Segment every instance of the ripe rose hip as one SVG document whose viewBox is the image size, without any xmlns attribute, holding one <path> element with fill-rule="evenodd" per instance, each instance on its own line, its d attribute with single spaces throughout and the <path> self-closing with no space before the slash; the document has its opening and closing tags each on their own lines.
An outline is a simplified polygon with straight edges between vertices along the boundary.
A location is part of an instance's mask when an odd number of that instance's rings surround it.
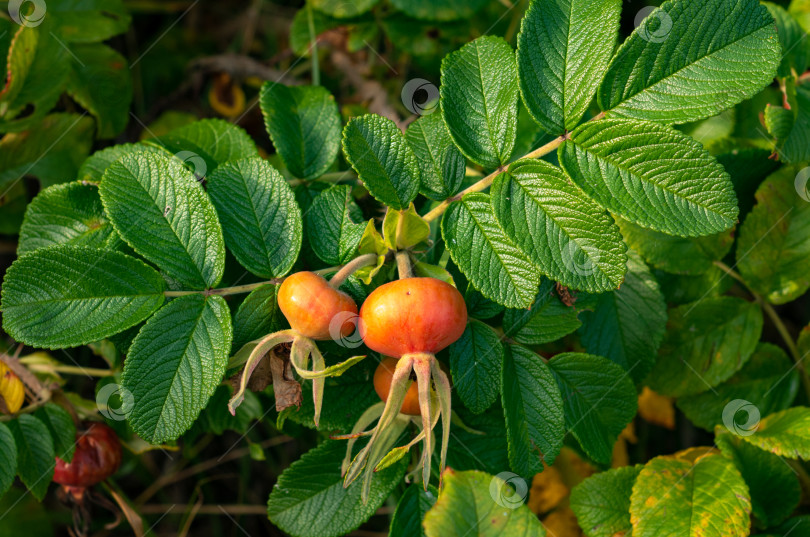
<svg viewBox="0 0 810 537">
<path fill-rule="evenodd" d="M 388 400 L 390 388 L 394 371 L 396 367 L 398 358 L 386 357 L 380 363 L 374 373 L 373 382 L 375 390 L 378 395 L 384 403 Z M 418 387 L 416 383 L 412 383 L 407 392 L 403 403 L 400 412 L 407 415 L 416 416 L 421 416 L 418 397 Z"/>
<path fill-rule="evenodd" d="M 53 481 L 62 485 L 83 489 L 99 483 L 115 473 L 120 465 L 122 458 L 121 444 L 115 432 L 105 424 L 98 422 L 85 422 L 85 430 L 77 433 L 77 443 L 72 461 L 68 464 L 57 456 Z"/>
<path fill-rule="evenodd" d="M 341 313 L 357 314 L 357 307 L 353 299 L 349 295 L 333 288 L 329 284 L 323 277 L 311 272 L 298 272 L 287 277 L 280 286 L 278 293 L 278 303 L 281 310 L 289 322 L 292 329 L 304 336 L 314 340 L 327 340 L 333 338 L 330 334 L 330 323 Z M 354 323 L 343 322 L 340 327 L 340 335 L 344 337 L 350 335 L 354 329 Z M 348 320 L 348 314 L 346 319 L 339 319 L 343 321 Z"/>
</svg>

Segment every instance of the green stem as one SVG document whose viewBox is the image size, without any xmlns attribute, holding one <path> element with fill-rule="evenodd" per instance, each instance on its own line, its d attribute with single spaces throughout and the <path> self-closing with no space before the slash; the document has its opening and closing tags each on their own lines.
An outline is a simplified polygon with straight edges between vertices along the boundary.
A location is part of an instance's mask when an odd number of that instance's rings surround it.
<svg viewBox="0 0 810 537">
<path fill-rule="evenodd" d="M 223 296 L 248 293 L 262 286 L 270 284 L 281 284 L 287 277 L 278 278 L 256 283 L 230 287 L 192 291 L 165 291 L 163 295 L 169 298 L 178 297 L 196 294 L 202 294 L 206 296 L 216 295 Z M 323 276 L 339 270 L 343 267 L 336 266 L 314 271 L 314 273 Z"/>
<path fill-rule="evenodd" d="M 399 279 L 404 279 L 413 277 L 411 262 L 409 253 L 405 250 L 401 250 L 396 253 L 396 258 L 399 276 Z"/>
<path fill-rule="evenodd" d="M 375 264 L 377 261 L 377 255 L 373 253 L 360 255 L 342 267 L 331 279 L 329 283 L 332 288 L 337 289 L 345 282 L 347 278 L 360 269 Z"/>
<path fill-rule="evenodd" d="M 312 60 L 311 64 L 312 72 L 312 83 L 315 87 L 320 85 L 320 76 L 318 52 L 317 41 L 317 36 L 315 30 L 313 10 L 310 2 L 307 2 L 307 7 L 308 25 L 310 41 L 310 51 Z"/>
</svg>

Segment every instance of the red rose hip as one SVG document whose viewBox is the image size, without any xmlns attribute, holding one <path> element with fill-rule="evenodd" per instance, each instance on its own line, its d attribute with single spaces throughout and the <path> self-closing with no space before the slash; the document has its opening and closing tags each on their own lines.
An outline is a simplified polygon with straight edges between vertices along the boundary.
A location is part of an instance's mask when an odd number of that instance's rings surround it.
<svg viewBox="0 0 810 537">
<path fill-rule="evenodd" d="M 120 441 L 114 431 L 105 424 L 98 422 L 87 422 L 85 431 L 80 431 L 77 436 L 77 443 L 72 460 L 68 464 L 57 456 L 53 480 L 57 483 L 70 487 L 87 488 L 104 480 L 116 472 L 121 463 L 122 453 Z"/>
<path fill-rule="evenodd" d="M 349 295 L 331 287 L 324 278 L 312 272 L 299 272 L 286 277 L 278 291 L 278 305 L 289 322 L 292 329 L 304 336 L 314 340 L 325 340 L 332 339 L 330 332 L 330 323 L 337 318 L 340 323 L 340 336 L 348 336 L 355 328 L 353 323 L 348 322 L 352 315 L 357 315 L 357 307 L 354 301 Z M 343 318 L 336 317 L 343 313 L 349 313 Z"/>
</svg>

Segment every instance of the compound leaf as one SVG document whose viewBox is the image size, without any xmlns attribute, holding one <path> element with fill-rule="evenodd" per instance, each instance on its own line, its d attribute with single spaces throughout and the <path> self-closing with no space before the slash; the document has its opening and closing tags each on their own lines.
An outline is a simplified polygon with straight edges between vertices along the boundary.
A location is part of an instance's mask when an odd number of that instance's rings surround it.
<svg viewBox="0 0 810 537">
<path fill-rule="evenodd" d="M 421 117 L 412 123 L 408 128 L 405 134 L 406 139 L 415 154 L 421 173 L 421 193 L 432 200 L 442 201 L 454 195 L 460 187 L 465 175 L 466 160 L 454 144 L 446 124 L 441 114 L 432 113 Z"/>
</svg>

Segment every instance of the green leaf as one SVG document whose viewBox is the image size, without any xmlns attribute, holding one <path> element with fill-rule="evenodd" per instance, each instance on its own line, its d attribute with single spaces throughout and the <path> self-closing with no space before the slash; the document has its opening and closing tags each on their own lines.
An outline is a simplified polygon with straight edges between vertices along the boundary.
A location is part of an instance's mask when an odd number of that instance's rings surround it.
<svg viewBox="0 0 810 537">
<path fill-rule="evenodd" d="M 6 134 L 0 141 L 0 188 L 4 191 L 27 175 L 38 177 L 43 188 L 55 184 L 74 180 L 79 166 L 88 153 L 92 144 L 94 125 L 92 118 L 75 114 L 54 114 L 44 118 L 26 132 Z"/>
<path fill-rule="evenodd" d="M 52 403 L 48 403 L 38 409 L 33 415 L 37 418 L 46 426 L 53 441 L 56 456 L 66 462 L 71 462 L 77 444 L 76 429 L 73 419 L 67 410 L 56 404 Z"/>
<path fill-rule="evenodd" d="M 248 342 L 286 327 L 287 323 L 278 306 L 277 295 L 279 285 L 273 284 L 265 284 L 251 291 L 240 305 L 233 317 L 233 328 L 234 332 L 233 347 L 236 351 Z"/>
<path fill-rule="evenodd" d="M 429 486 L 426 492 L 420 484 L 411 484 L 400 499 L 391 520 L 389 537 L 425 537 L 422 521 L 425 515 L 435 503 L 439 492 L 434 486 Z"/>
<path fill-rule="evenodd" d="M 509 459 L 506 426 L 503 411 L 499 400 L 483 413 L 476 415 L 464 407 L 462 401 L 456 399 L 453 403 L 453 412 L 469 427 L 475 432 L 470 432 L 458 427 L 453 428 L 448 450 L 447 462 L 449 467 L 458 470 L 480 470 L 495 474 L 499 473 L 509 467 Z"/>
<path fill-rule="evenodd" d="M 575 128 L 587 110 L 606 71 L 617 39 L 622 0 L 553 0 L 532 3 L 522 20 L 518 43 L 517 57 L 523 101 L 534 119 L 550 134 L 560 135 Z"/>
<path fill-rule="evenodd" d="M 759 343 L 750 359 L 736 374 L 713 390 L 696 395 L 678 398 L 677 407 L 696 425 L 712 432 L 715 427 L 723 424 L 725 416 L 724 411 L 733 400 L 744 400 L 754 405 L 763 417 L 788 408 L 796 397 L 799 387 L 799 376 L 792 361 L 781 348 L 765 343 Z"/>
<path fill-rule="evenodd" d="M 138 253 L 164 270 L 172 277 L 196 289 L 214 287 L 221 279 L 224 268 L 225 248 L 217 213 L 202 187 L 178 160 L 156 154 L 134 153 L 125 156 L 111 165 L 105 173 L 99 190 L 105 210 L 119 235 Z"/>
<path fill-rule="evenodd" d="M 407 209 L 418 193 L 420 185 L 420 170 L 415 156 L 400 130 L 392 120 L 375 114 L 369 114 L 351 119 L 343 131 L 343 150 L 346 158 L 371 194 L 379 201 L 396 210 Z"/>
<path fill-rule="evenodd" d="M 39 193 L 28 206 L 20 232 L 18 247 L 18 255 L 58 244 L 66 244 L 76 246 L 85 246 L 102 249 L 114 248 L 122 242 L 103 212 L 103 208 L 96 186 L 75 182 L 48 187 Z"/>
<path fill-rule="evenodd" d="M 734 242 L 734 236 L 732 230 L 703 237 L 690 238 L 673 236 L 641 227 L 626 220 L 617 217 L 616 221 L 627 244 L 641 255 L 645 261 L 655 267 L 673 274 L 694 275 L 705 273 L 711 269 L 714 261 L 722 259 L 730 250 Z"/>
<path fill-rule="evenodd" d="M 489 196 L 481 193 L 472 193 L 451 204 L 441 223 L 442 236 L 454 262 L 471 283 L 486 297 L 506 306 L 515 308 L 528 307 L 532 304 L 539 284 L 540 275 L 522 251 L 518 249 L 498 224 L 493 214 Z"/>
<path fill-rule="evenodd" d="M 756 195 L 757 203 L 741 227 L 737 255 L 737 262 L 740 272 L 747 284 L 773 304 L 782 304 L 796 299 L 810 289 L 810 273 L 807 269 L 810 262 L 810 243 L 806 240 L 810 232 L 810 203 L 801 197 L 802 193 L 796 191 L 801 185 L 802 175 L 796 176 L 796 170 L 788 167 L 781 169 L 766 179 L 758 189 Z"/>
<path fill-rule="evenodd" d="M 208 193 L 221 221 L 225 243 L 240 263 L 255 275 L 266 278 L 278 278 L 288 273 L 298 256 L 302 240 L 302 217 L 293 192 L 280 174 L 266 160 L 259 158 L 250 158 L 220 165 L 208 178 Z"/>
<path fill-rule="evenodd" d="M 483 36 L 465 45 L 459 50 L 448 55 L 442 60 L 440 93 L 442 113 L 451 135 L 461 152 L 469 159 L 486 168 L 496 168 L 509 162 L 515 144 L 518 108 L 518 76 L 514 51 L 501 37 Z"/>
<path fill-rule="evenodd" d="M 504 354 L 501 375 L 501 398 L 505 416 L 510 468 L 526 478 L 543 471 L 545 465 L 551 465 L 562 448 L 565 432 L 565 420 L 563 414 L 563 401 L 560 390 L 549 367 L 540 356 L 525 348 L 517 345 L 509 345 Z"/>
<path fill-rule="evenodd" d="M 281 474 L 268 499 L 268 515 L 271 522 L 285 532 L 295 537 L 305 537 L 315 535 L 322 537 L 335 537 L 352 532 L 375 513 L 404 475 L 406 464 L 401 461 L 375 474 L 370 487 L 368 502 L 364 504 L 361 498 L 362 483 L 356 482 L 344 490 L 340 467 L 346 448 L 345 442 L 327 441 L 306 453 L 297 461 L 293 463 Z"/>
<path fill-rule="evenodd" d="M 55 246 L 24 255 L 16 260 L 6 272 L 2 289 L 3 329 L 12 337 L 18 341 L 37 347 L 56 348 L 79 346 L 108 337 L 137 324 L 151 315 L 164 301 L 165 282 L 156 271 L 141 261 L 120 253 L 83 247 Z"/>
<path fill-rule="evenodd" d="M 13 103 L 23 86 L 36 56 L 40 33 L 36 28 L 25 25 L 17 27 L 12 26 L 4 30 L 4 36 L 9 35 L 8 49 L 5 55 L 4 86 L 0 91 L 0 101 L 8 107 Z M 2 116 L 10 113 L 4 110 Z"/>
<path fill-rule="evenodd" d="M 677 397 L 701 393 L 725 381 L 742 368 L 754 352 L 762 330 L 763 318 L 759 305 L 736 297 L 725 296 L 707 298 L 670 310 L 667 331 L 659 352 L 659 358 L 647 379 L 648 385 L 654 390 L 664 395 Z"/>
<path fill-rule="evenodd" d="M 741 537 L 749 535 L 751 506 L 750 497 L 745 482 L 730 460 L 720 454 L 708 454 L 693 461 L 675 456 L 656 457 L 646 464 L 636 480 L 631 498 L 630 514 L 633 525 L 632 537 L 658 537 L 665 535 L 719 537 Z"/>
<path fill-rule="evenodd" d="M 6 424 L 12 433 L 17 450 L 17 470 L 19 477 L 37 500 L 42 501 L 46 494 L 53 475 L 55 463 L 55 455 L 53 441 L 46 425 L 32 415 L 24 414 Z"/>
<path fill-rule="evenodd" d="M 781 62 L 777 71 L 777 76 L 784 78 L 790 76 L 803 74 L 808 65 L 808 49 L 805 32 L 796 20 L 782 6 L 769 2 L 762 2 L 776 22 L 777 34 L 781 48 Z"/>
<path fill-rule="evenodd" d="M 743 437 L 744 440 L 761 449 L 779 456 L 793 459 L 797 458 L 810 459 L 810 408 L 797 406 L 770 415 L 762 419 L 754 433 Z"/>
<path fill-rule="evenodd" d="M 338 18 L 351 18 L 362 14 L 373 8 L 381 0 L 354 0 L 350 2 L 343 0 L 311 0 L 312 7 L 328 15 Z"/>
<path fill-rule="evenodd" d="M 559 160 L 568 175 L 586 194 L 601 205 L 636 224 L 672 235 L 685 236 L 700 236 L 724 231 L 736 223 L 738 212 L 733 187 L 726 172 L 699 143 L 669 127 L 651 123 L 617 119 L 604 119 L 580 125 L 559 149 Z"/>
<path fill-rule="evenodd" d="M 340 145 L 341 123 L 339 112 L 334 96 L 321 86 L 301 86 L 289 87 L 276 82 L 266 82 L 261 91 L 260 104 L 266 128 L 277 150 L 287 167 L 294 176 L 307 180 L 319 177 L 334 163 Z"/>
<path fill-rule="evenodd" d="M 467 19 L 471 17 L 484 6 L 487 4 L 487 0 L 391 0 L 391 3 L 398 9 L 417 19 L 436 21 L 449 21 L 454 20 Z"/>
<path fill-rule="evenodd" d="M 389 249 L 398 250 L 408 249 L 428 241 L 431 232 L 429 223 L 422 218 L 416 211 L 412 202 L 407 209 L 399 211 L 388 210 L 383 221 L 383 228 L 384 243 Z"/>
<path fill-rule="evenodd" d="M 546 530 L 535 514 L 522 504 L 527 492 L 524 487 L 519 491 L 512 490 L 502 478 L 478 471 L 457 472 L 448 468 L 443 475 L 444 483 L 437 502 L 425 516 L 424 525 L 427 537 L 461 537 L 474 535 L 478 537 L 494 537 L 508 535 L 520 536 L 545 537 Z M 493 490 L 497 497 L 493 498 Z"/>
<path fill-rule="evenodd" d="M 504 358 L 504 351 L 499 337 L 488 325 L 471 319 L 459 339 L 449 347 L 451 371 L 455 390 L 466 406 L 474 413 L 481 413 L 491 406 L 497 398 L 501 364 Z"/>
<path fill-rule="evenodd" d="M 651 12 L 617 51 L 599 89 L 597 99 L 600 108 L 612 115 L 670 123 L 683 123 L 710 117 L 754 95 L 773 80 L 781 54 L 773 19 L 757 0 L 708 0 L 701 2 L 686 0 L 673 0 L 662 3 L 661 7 Z"/>
<path fill-rule="evenodd" d="M 406 139 L 416 157 L 421 173 L 421 193 L 432 200 L 442 201 L 457 193 L 465 176 L 466 161 L 461 153 L 455 145 L 445 122 L 441 114 L 432 113 L 420 117 L 409 126 L 405 133 Z"/>
<path fill-rule="evenodd" d="M 314 252 L 324 262 L 334 265 L 343 264 L 352 258 L 364 233 L 366 225 L 362 223 L 356 223 L 356 217 L 359 209 L 352 199 L 351 187 L 346 185 L 336 185 L 320 193 L 306 213 L 307 236 Z"/>
<path fill-rule="evenodd" d="M 79 43 L 85 43 L 103 41 L 126 31 L 130 24 L 131 18 L 127 12 L 122 0 L 60 0 L 47 6 L 49 14 L 53 14 L 56 22 L 58 34 L 68 42 Z"/>
<path fill-rule="evenodd" d="M 540 290 L 534 303 L 530 309 L 507 309 L 503 318 L 503 327 L 506 335 L 523 344 L 530 345 L 540 345 L 555 341 L 577 330 L 583 324 L 579 321 L 577 308 L 565 305 L 551 290 L 552 284 L 550 280 L 543 279 Z"/>
<path fill-rule="evenodd" d="M 559 168 L 541 160 L 520 160 L 510 165 L 508 171 L 497 176 L 492 186 L 491 199 L 495 215 L 503 229 L 542 271 L 551 278 L 569 287 L 595 292 L 602 292 L 618 288 L 623 280 L 626 269 L 626 249 L 620 233 L 612 218 L 603 208 L 585 197 L 581 190 L 572 184 Z"/>
<path fill-rule="evenodd" d="M 4 495 L 10 488 L 17 473 L 17 460 L 18 456 L 17 449 L 14 437 L 8 426 L 4 423 L 0 423 L 0 452 L 3 456 L 0 456 L 0 496 Z"/>
<path fill-rule="evenodd" d="M 584 325 L 580 331 L 583 345 L 589 353 L 606 357 L 628 371 L 635 382 L 640 383 L 654 366 L 660 345 L 666 329 L 667 319 L 666 303 L 657 283 L 647 267 L 635 252 L 630 251 L 628 257 L 628 273 L 621 288 L 613 292 L 599 295 L 595 309 L 591 312 L 587 311 L 583 313 Z"/>
<path fill-rule="evenodd" d="M 745 442 L 741 438 L 729 433 L 716 435 L 716 443 L 723 453 L 732 460 L 747 484 L 751 494 L 752 511 L 762 527 L 772 527 L 784 521 L 798 506 L 801 496 L 801 487 L 795 471 L 786 462 L 775 455 L 761 450 Z"/>
<path fill-rule="evenodd" d="M 229 386 L 221 385 L 216 388 L 214 393 L 209 400 L 206 407 L 195 424 L 195 428 L 199 425 L 204 425 L 208 431 L 221 436 L 225 430 L 232 430 L 247 435 L 253 421 L 263 418 L 265 412 L 257 395 L 251 391 L 245 392 L 243 401 L 232 416 L 228 408 L 228 402 L 233 394 Z"/>
<path fill-rule="evenodd" d="M 598 463 L 608 465 L 611 461 L 613 446 L 619 434 L 634 417 L 637 409 L 637 393 L 629 372 L 604 357 L 580 353 L 561 353 L 550 360 L 549 365 L 559 386 L 564 404 L 565 423 L 587 455 Z"/>
<path fill-rule="evenodd" d="M 220 119 L 204 119 L 178 128 L 155 140 L 150 140 L 148 143 L 162 146 L 182 160 L 190 162 L 195 167 L 194 172 L 198 179 L 202 179 L 208 173 L 213 171 L 217 166 L 226 162 L 259 156 L 258 151 L 251 137 L 241 128 L 227 121 Z M 198 157 L 203 159 L 204 164 L 196 162 Z"/>
<path fill-rule="evenodd" d="M 630 514 L 630 501 L 633 485 L 642 468 L 640 465 L 617 468 L 590 476 L 571 490 L 570 505 L 584 534 L 588 537 L 613 537 L 619 535 L 631 535 L 632 529 Z"/>
<path fill-rule="evenodd" d="M 84 161 L 79 169 L 77 179 L 84 182 L 100 183 L 104 173 L 111 164 L 125 155 L 136 152 L 145 152 L 160 153 L 167 157 L 170 153 L 163 148 L 141 143 L 126 143 L 108 147 L 95 152 Z"/>
<path fill-rule="evenodd" d="M 150 318 L 132 343 L 124 365 L 122 385 L 132 393 L 131 401 L 124 399 L 123 409 L 133 430 L 146 441 L 157 444 L 176 439 L 192 425 L 222 379 L 228 361 L 232 337 L 230 312 L 224 298 L 217 296 L 206 297 L 196 294 L 174 299 Z"/>
</svg>

